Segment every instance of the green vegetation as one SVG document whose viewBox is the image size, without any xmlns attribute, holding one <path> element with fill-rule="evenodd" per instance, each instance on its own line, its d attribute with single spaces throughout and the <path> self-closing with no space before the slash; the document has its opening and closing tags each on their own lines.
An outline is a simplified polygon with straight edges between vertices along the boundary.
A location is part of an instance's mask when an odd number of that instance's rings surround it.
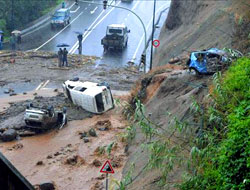
<svg viewBox="0 0 250 190">
<path fill-rule="evenodd" d="M 250 119 L 249 115 L 250 111 L 250 58 L 240 58 L 228 70 L 223 77 L 219 74 L 214 75 L 214 88 L 211 93 L 212 103 L 207 112 L 207 117 L 208 121 L 207 130 L 202 141 L 207 146 L 199 148 L 198 154 L 196 154 L 195 159 L 201 158 L 202 164 L 193 164 L 197 172 L 193 175 L 180 186 L 180 189 L 186 190 L 191 189 L 250 189 Z"/>
<path fill-rule="evenodd" d="M 0 30 L 3 30 L 8 36 L 12 29 L 12 28 L 17 29 L 21 29 L 27 24 L 42 16 L 44 14 L 51 10 L 51 7 L 55 7 L 58 4 L 62 2 L 62 0 L 14 0 L 13 7 L 13 20 L 14 22 L 12 24 L 12 0 L 0 0 Z"/>
</svg>

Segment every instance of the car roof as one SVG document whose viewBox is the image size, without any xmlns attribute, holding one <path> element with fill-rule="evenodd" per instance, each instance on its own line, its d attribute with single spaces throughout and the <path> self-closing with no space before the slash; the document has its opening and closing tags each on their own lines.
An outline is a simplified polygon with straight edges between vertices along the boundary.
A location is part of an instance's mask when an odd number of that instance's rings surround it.
<svg viewBox="0 0 250 190">
<path fill-rule="evenodd" d="M 112 25 L 108 25 L 108 27 L 117 28 L 123 28 L 127 27 L 123 24 L 110 24 Z"/>
<path fill-rule="evenodd" d="M 60 8 L 62 9 L 58 9 L 57 12 L 65 12 L 69 10 L 66 8 Z"/>
</svg>

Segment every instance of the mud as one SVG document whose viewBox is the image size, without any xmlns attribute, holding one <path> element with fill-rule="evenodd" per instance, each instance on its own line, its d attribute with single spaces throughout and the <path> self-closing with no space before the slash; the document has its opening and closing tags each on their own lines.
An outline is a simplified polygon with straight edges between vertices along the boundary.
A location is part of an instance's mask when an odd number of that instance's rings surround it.
<svg viewBox="0 0 250 190">
<path fill-rule="evenodd" d="M 75 120 L 80 120 L 94 116 L 93 115 L 93 114 L 84 110 L 80 107 L 74 105 L 66 98 L 65 97 L 63 93 L 60 93 L 56 96 L 50 97 L 34 96 L 36 97 L 32 100 L 27 100 L 19 102 L 11 103 L 9 108 L 5 110 L 4 114 L 0 117 L 0 132 L 2 132 L 8 129 L 14 129 L 18 131 L 19 135 L 23 135 L 27 131 L 25 123 L 23 118 L 25 113 L 26 106 L 30 104 L 31 103 L 36 107 L 45 107 L 52 106 L 57 110 L 62 110 L 63 107 L 66 107 L 67 111 L 67 115 L 68 121 Z"/>
</svg>

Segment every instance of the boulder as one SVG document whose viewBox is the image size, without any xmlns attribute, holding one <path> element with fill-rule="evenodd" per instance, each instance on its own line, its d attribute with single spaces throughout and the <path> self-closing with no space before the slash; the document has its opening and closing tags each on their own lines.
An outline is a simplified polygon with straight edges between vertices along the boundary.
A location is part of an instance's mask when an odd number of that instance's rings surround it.
<svg viewBox="0 0 250 190">
<path fill-rule="evenodd" d="M 43 183 L 39 185 L 40 190 L 55 190 L 55 187 L 53 182 L 45 182 L 47 183 Z"/>
<path fill-rule="evenodd" d="M 95 129 L 91 128 L 89 131 L 89 135 L 93 137 L 96 137 L 97 135 Z"/>
<path fill-rule="evenodd" d="M 6 131 L 2 133 L 2 138 L 1 136 L 2 141 L 6 142 L 15 140 L 17 136 L 17 132 L 13 129 L 10 129 L 6 130 Z"/>
</svg>

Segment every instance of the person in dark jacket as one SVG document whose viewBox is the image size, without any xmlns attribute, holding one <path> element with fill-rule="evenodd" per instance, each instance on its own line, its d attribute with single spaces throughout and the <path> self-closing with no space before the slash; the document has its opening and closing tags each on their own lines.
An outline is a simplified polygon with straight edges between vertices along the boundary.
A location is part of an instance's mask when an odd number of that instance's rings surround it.
<svg viewBox="0 0 250 190">
<path fill-rule="evenodd" d="M 64 48 L 63 53 L 63 67 L 65 65 L 67 68 L 68 66 L 67 56 L 68 52 L 66 48 Z"/>
<path fill-rule="evenodd" d="M 16 48 L 16 39 L 14 35 L 12 35 L 10 39 L 10 42 L 12 50 L 15 50 Z"/>
<path fill-rule="evenodd" d="M 80 34 L 76 37 L 78 38 L 79 46 L 78 45 L 79 54 L 82 54 L 82 44 L 83 36 L 84 35 Z"/>
<path fill-rule="evenodd" d="M 59 48 L 58 55 L 58 67 L 61 67 L 62 66 L 63 58 L 63 52 L 62 48 Z"/>
</svg>

